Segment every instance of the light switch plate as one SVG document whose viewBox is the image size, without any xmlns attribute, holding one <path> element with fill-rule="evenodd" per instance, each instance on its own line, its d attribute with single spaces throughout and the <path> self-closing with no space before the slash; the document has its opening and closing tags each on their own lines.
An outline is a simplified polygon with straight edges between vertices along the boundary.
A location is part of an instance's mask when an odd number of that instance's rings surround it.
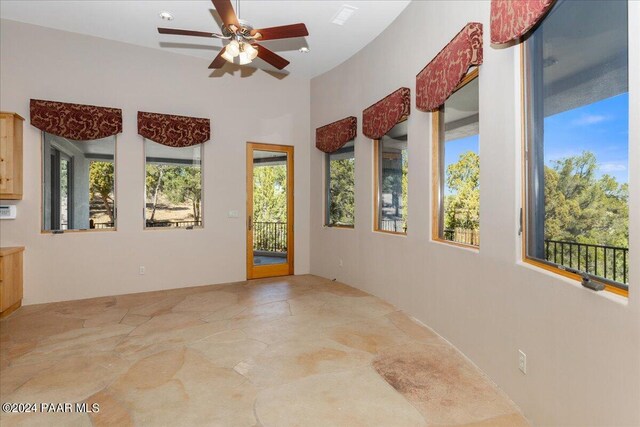
<svg viewBox="0 0 640 427">
<path fill-rule="evenodd" d="M 239 214 L 237 210 L 230 210 L 228 213 L 228 217 L 231 218 L 238 218 L 239 216 Z"/>
<path fill-rule="evenodd" d="M 1 205 L 0 208 L 0 219 L 16 219 L 17 213 L 16 205 Z"/>
<path fill-rule="evenodd" d="M 526 375 L 527 371 L 527 362 L 526 355 L 522 350 L 518 350 L 519 361 L 518 359 L 519 370 Z"/>
</svg>

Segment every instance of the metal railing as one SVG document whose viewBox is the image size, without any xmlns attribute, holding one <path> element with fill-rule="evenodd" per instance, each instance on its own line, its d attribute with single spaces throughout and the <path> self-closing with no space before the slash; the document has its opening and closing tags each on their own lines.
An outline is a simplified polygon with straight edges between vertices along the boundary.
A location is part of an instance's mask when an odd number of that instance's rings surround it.
<svg viewBox="0 0 640 427">
<path fill-rule="evenodd" d="M 545 240 L 545 254 L 546 260 L 555 264 L 560 265 L 585 272 L 589 274 L 619 283 L 628 284 L 628 248 L 571 242 L 552 240 Z"/>
<path fill-rule="evenodd" d="M 287 252 L 287 222 L 253 222 L 253 235 L 254 251 L 280 252 Z"/>
<path fill-rule="evenodd" d="M 90 220 L 90 229 L 103 229 L 114 228 L 115 225 L 114 222 L 110 222 L 96 223 L 92 220 Z"/>
<path fill-rule="evenodd" d="M 158 228 L 165 227 L 182 228 L 197 227 L 201 226 L 202 222 L 200 221 L 150 221 L 146 220 L 146 228 Z"/>
<path fill-rule="evenodd" d="M 380 230 L 393 232 L 400 233 L 405 233 L 407 229 L 405 220 L 401 219 L 381 219 Z"/>
<path fill-rule="evenodd" d="M 456 228 L 454 229 L 447 229 L 443 230 L 443 238 L 449 241 L 475 246 L 479 246 L 479 229 Z"/>
</svg>

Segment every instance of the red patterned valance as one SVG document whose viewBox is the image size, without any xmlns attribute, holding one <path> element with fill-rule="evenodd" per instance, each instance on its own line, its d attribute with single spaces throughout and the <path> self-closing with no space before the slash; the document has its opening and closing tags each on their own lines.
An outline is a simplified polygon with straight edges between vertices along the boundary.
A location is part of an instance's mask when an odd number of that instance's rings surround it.
<svg viewBox="0 0 640 427">
<path fill-rule="evenodd" d="M 210 120 L 205 118 L 200 118 L 144 112 L 138 112 L 138 133 L 142 136 L 153 141 L 167 146 L 176 147 L 187 147 L 202 143 L 210 139 Z"/>
<path fill-rule="evenodd" d="M 427 112 L 437 110 L 455 90 L 466 74 L 471 66 L 483 64 L 482 23 L 469 23 L 452 39 L 416 77 L 416 105 L 419 110 Z"/>
<path fill-rule="evenodd" d="M 354 139 L 357 134 L 357 118 L 352 116 L 351 116 L 323 126 L 316 129 L 316 147 L 320 150 L 326 153 L 332 153 L 340 149 L 348 142 Z"/>
<path fill-rule="evenodd" d="M 402 87 L 363 111 L 363 134 L 371 139 L 379 139 L 392 129 L 396 124 L 406 119 L 410 113 L 410 88 Z"/>
<path fill-rule="evenodd" d="M 556 0 L 491 0 L 491 42 L 494 44 L 504 44 L 516 41 L 520 39 L 524 36 L 541 21 L 554 4 Z"/>
<path fill-rule="evenodd" d="M 74 140 L 93 140 L 108 137 L 122 132 L 122 113 L 120 109 L 87 105 L 31 99 L 30 104 L 30 122 L 34 127 L 51 134 Z"/>
</svg>

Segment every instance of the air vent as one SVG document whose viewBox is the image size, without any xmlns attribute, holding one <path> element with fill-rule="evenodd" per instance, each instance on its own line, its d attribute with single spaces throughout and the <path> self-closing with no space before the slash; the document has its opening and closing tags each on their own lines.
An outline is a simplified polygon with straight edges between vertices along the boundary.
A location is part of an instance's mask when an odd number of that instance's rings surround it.
<svg viewBox="0 0 640 427">
<path fill-rule="evenodd" d="M 343 26 L 349 18 L 353 15 L 357 8 L 349 5 L 344 4 L 332 19 L 332 23 Z"/>
</svg>

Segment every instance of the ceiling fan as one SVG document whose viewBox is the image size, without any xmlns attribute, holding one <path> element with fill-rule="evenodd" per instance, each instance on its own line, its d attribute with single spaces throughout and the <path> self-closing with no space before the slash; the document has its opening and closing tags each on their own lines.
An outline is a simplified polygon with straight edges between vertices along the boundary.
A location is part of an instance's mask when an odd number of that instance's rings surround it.
<svg viewBox="0 0 640 427">
<path fill-rule="evenodd" d="M 209 69 L 217 69 L 222 67 L 226 61 L 233 63 L 237 56 L 240 65 L 250 64 L 253 59 L 258 57 L 280 70 L 286 67 L 290 62 L 257 42 L 264 41 L 308 36 L 308 31 L 304 23 L 259 29 L 254 29 L 250 23 L 238 18 L 230 0 L 211 0 L 214 6 L 223 22 L 222 34 L 207 32 L 166 28 L 157 28 L 160 34 L 182 35 L 223 39 L 229 41 L 218 54 L 210 65 Z M 236 7 L 239 13 L 239 4 L 237 0 Z"/>
</svg>

